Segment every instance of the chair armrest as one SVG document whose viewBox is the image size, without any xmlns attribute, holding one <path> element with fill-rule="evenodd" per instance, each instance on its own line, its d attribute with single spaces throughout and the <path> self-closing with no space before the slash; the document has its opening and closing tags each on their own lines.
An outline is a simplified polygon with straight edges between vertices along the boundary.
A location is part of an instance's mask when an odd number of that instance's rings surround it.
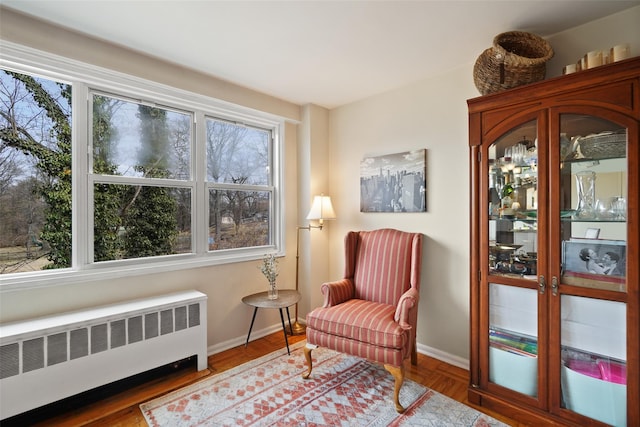
<svg viewBox="0 0 640 427">
<path fill-rule="evenodd" d="M 404 330 L 410 329 L 413 327 L 410 323 L 410 311 L 417 305 L 419 298 L 419 294 L 417 290 L 413 288 L 409 288 L 400 298 L 395 312 L 394 319 Z"/>
<path fill-rule="evenodd" d="M 323 308 L 334 306 L 353 298 L 354 294 L 354 287 L 353 282 L 349 279 L 346 278 L 338 281 L 324 283 L 321 288 L 322 293 L 324 296 L 324 301 Z"/>
</svg>

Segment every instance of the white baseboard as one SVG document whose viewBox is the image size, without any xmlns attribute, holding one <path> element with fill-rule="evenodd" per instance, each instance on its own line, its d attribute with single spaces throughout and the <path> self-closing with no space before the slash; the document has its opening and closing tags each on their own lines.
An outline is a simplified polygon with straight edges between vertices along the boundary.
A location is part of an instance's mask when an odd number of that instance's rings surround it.
<svg viewBox="0 0 640 427">
<path fill-rule="evenodd" d="M 417 352 L 434 358 L 452 365 L 469 371 L 469 360 L 443 351 L 423 344 L 417 343 Z"/>
<path fill-rule="evenodd" d="M 208 356 L 245 344 L 247 338 L 245 334 L 244 336 L 238 337 L 212 345 L 207 348 Z M 275 332 L 279 332 L 282 333 L 282 324 L 279 323 L 260 330 L 252 330 L 249 343 L 248 345 L 251 345 L 251 341 L 271 334 Z M 284 336 L 282 334 L 282 346 L 285 347 Z"/>
<path fill-rule="evenodd" d="M 417 343 L 417 352 L 434 358 L 465 370 L 469 370 L 469 360 L 443 351 L 423 344 Z M 234 338 L 230 340 L 224 341 L 208 347 L 207 351 L 209 356 L 245 344 L 246 340 L 246 336 Z M 275 324 L 260 330 L 254 330 L 251 335 L 249 345 L 251 345 L 251 341 L 271 334 L 277 332 L 282 332 L 282 324 Z M 283 335 L 283 348 L 285 344 Z"/>
</svg>

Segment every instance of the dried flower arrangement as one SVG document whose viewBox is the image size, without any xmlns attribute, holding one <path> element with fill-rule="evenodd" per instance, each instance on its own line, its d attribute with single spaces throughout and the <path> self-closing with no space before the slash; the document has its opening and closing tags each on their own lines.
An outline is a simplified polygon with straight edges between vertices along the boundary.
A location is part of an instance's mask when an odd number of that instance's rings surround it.
<svg viewBox="0 0 640 427">
<path fill-rule="evenodd" d="M 262 264 L 260 265 L 260 269 L 262 273 L 267 279 L 270 283 L 274 283 L 279 273 L 278 266 L 278 261 L 273 254 L 264 256 Z"/>
</svg>

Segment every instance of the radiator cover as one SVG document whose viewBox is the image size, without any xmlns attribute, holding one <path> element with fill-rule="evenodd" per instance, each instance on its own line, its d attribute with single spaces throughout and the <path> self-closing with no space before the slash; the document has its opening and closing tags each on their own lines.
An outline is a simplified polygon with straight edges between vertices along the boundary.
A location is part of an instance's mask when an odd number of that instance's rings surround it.
<svg viewBox="0 0 640 427">
<path fill-rule="evenodd" d="M 176 293 L 87 309 L 53 316 L 0 325 L 0 420 L 38 407 L 187 357 L 196 356 L 198 370 L 207 369 L 207 348 L 206 295 L 195 290 Z"/>
</svg>

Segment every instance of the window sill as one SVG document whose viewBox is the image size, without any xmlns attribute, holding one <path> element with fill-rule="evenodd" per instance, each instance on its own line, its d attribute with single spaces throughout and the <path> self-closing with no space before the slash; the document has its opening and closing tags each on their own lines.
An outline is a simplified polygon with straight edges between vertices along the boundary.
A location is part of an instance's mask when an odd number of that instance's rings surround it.
<svg viewBox="0 0 640 427">
<path fill-rule="evenodd" d="M 8 276 L 0 277 L 0 293 L 22 291 L 32 289 L 67 285 L 77 283 L 84 283 L 118 279 L 124 277 L 130 277 L 148 275 L 235 263 L 259 260 L 266 254 L 274 251 L 270 249 L 263 248 L 259 250 L 245 253 L 195 255 L 191 254 L 168 256 L 166 261 L 141 263 L 138 259 L 126 265 L 126 261 L 118 261 L 118 265 L 106 263 L 89 267 L 81 270 L 68 269 L 41 271 L 30 273 L 20 273 L 12 277 Z M 276 253 L 276 256 L 282 256 L 282 253 Z"/>
</svg>

